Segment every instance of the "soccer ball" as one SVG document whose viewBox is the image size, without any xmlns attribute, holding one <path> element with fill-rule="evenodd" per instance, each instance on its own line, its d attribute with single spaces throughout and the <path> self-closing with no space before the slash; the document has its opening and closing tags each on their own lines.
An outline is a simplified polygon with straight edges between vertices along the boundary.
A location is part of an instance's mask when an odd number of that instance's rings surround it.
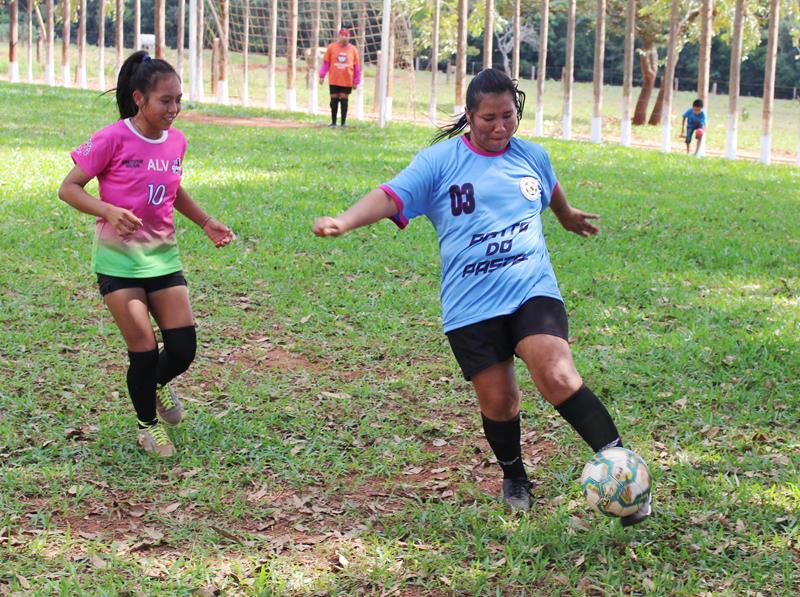
<svg viewBox="0 0 800 597">
<path fill-rule="evenodd" d="M 585 465 L 580 480 L 583 495 L 592 508 L 608 516 L 623 517 L 635 513 L 648 498 L 651 488 L 651 478 L 648 468 L 642 458 L 633 451 L 619 447 L 612 447 L 600 451 Z"/>
<path fill-rule="evenodd" d="M 695 136 L 697 139 L 701 139 L 702 138 L 704 134 L 704 130 L 702 128 L 695 130 Z"/>
</svg>

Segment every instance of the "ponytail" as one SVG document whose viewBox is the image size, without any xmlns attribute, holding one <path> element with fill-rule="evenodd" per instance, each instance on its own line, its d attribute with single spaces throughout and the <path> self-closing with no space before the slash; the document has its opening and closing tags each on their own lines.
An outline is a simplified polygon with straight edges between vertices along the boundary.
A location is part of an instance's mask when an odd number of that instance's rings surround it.
<svg viewBox="0 0 800 597">
<path fill-rule="evenodd" d="M 526 96 L 524 92 L 518 88 L 518 82 L 509 78 L 504 72 L 491 68 L 480 71 L 472 80 L 467 88 L 465 113 L 459 116 L 459 118 L 450 124 L 440 128 L 433 138 L 431 144 L 459 135 L 468 126 L 466 112 L 473 112 L 478 109 L 483 95 L 492 93 L 496 94 L 511 93 L 517 113 L 517 127 L 522 118 Z"/>
<path fill-rule="evenodd" d="M 133 99 L 133 93 L 136 89 L 146 96 L 155 84 L 157 79 L 161 76 L 173 75 L 177 77 L 177 73 L 171 65 L 163 59 L 152 59 L 146 51 L 137 51 L 130 55 L 123 64 L 119 73 L 115 90 L 117 104 L 121 119 L 130 118 L 136 115 L 138 111 L 138 107 Z"/>
</svg>

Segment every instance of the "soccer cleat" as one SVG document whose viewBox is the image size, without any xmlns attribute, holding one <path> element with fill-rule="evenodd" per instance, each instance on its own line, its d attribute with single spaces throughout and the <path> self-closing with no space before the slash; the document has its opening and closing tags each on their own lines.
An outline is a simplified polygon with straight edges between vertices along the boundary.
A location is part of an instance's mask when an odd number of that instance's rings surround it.
<svg viewBox="0 0 800 597">
<path fill-rule="evenodd" d="M 146 452 L 162 458 L 171 457 L 175 455 L 175 447 L 168 435 L 163 425 L 159 421 L 157 423 L 139 430 L 137 440 L 139 446 Z"/>
<path fill-rule="evenodd" d="M 337 128 L 337 125 L 334 123 L 332 123 L 328 125 L 328 128 Z"/>
<path fill-rule="evenodd" d="M 529 510 L 531 507 L 531 497 L 530 493 L 531 487 L 531 483 L 528 478 L 503 478 L 503 493 L 502 500 L 504 504 L 513 510 Z"/>
<path fill-rule="evenodd" d="M 623 527 L 627 527 L 635 525 L 643 521 L 652 515 L 651 499 L 651 495 L 648 495 L 647 500 L 639 509 L 639 510 L 630 515 L 619 518 Z"/>
<path fill-rule="evenodd" d="M 344 123 L 343 122 L 340 126 L 340 128 L 346 128 L 346 124 Z"/>
<path fill-rule="evenodd" d="M 165 384 L 157 389 L 156 396 L 156 406 L 159 418 L 164 422 L 170 425 L 178 425 L 184 417 L 185 413 L 182 403 L 169 384 Z"/>
</svg>

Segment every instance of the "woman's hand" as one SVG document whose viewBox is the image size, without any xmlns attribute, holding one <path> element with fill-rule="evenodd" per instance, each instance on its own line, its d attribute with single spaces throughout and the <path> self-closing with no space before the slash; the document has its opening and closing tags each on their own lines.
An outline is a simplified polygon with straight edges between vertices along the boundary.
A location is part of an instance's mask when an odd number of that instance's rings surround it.
<svg viewBox="0 0 800 597">
<path fill-rule="evenodd" d="M 209 218 L 203 226 L 203 230 L 209 238 L 214 244 L 217 249 L 227 245 L 236 239 L 236 237 L 232 230 L 222 223 L 213 218 Z"/>
<path fill-rule="evenodd" d="M 568 206 L 567 209 L 555 213 L 562 226 L 567 230 L 575 233 L 583 237 L 587 237 L 591 235 L 597 235 L 600 231 L 598 227 L 589 220 L 599 219 L 599 215 L 588 213 L 582 211 Z"/>
<path fill-rule="evenodd" d="M 316 219 L 312 228 L 314 234 L 320 237 L 333 236 L 339 236 L 345 233 L 347 230 L 343 222 L 339 219 L 333 217 L 325 216 Z"/>
<path fill-rule="evenodd" d="M 117 233 L 123 240 L 127 240 L 135 234 L 141 228 L 143 224 L 141 220 L 129 210 L 108 204 L 104 219 L 109 222 Z"/>
</svg>

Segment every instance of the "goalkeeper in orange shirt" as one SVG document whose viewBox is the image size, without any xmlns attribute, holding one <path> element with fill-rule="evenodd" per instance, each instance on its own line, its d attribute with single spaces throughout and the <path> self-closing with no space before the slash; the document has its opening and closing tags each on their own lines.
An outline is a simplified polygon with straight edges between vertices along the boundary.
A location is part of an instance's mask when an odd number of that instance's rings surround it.
<svg viewBox="0 0 800 597">
<path fill-rule="evenodd" d="M 326 73 L 329 77 L 331 120 L 330 128 L 335 128 L 339 106 L 341 106 L 341 127 L 345 127 L 348 107 L 348 97 L 352 90 L 359 85 L 361 77 L 361 68 L 358 50 L 354 45 L 350 44 L 350 33 L 348 29 L 340 29 L 338 40 L 329 45 L 324 56 L 322 66 L 319 73 L 320 86 L 324 83 Z"/>
</svg>

